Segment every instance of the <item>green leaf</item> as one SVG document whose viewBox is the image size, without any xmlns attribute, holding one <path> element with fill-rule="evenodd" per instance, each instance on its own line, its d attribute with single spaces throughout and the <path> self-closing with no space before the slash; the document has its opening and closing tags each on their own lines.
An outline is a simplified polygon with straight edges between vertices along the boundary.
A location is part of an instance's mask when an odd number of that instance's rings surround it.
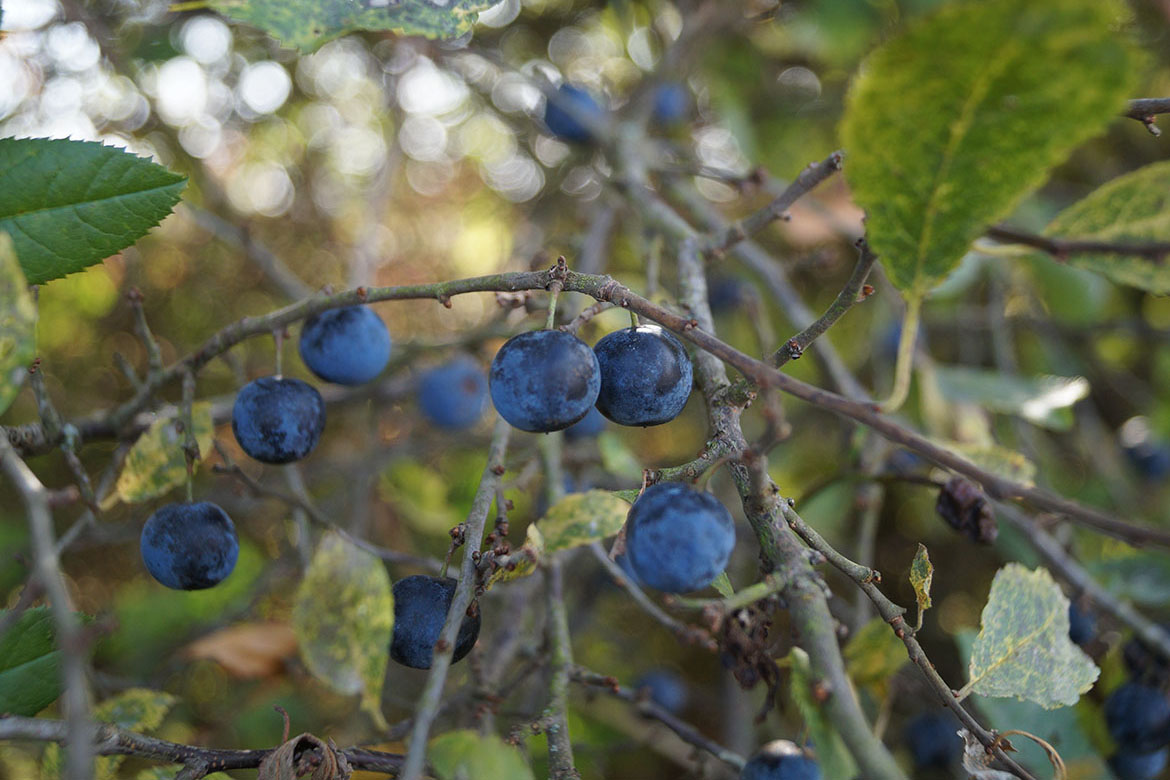
<svg viewBox="0 0 1170 780">
<path fill-rule="evenodd" d="M 799 647 L 793 647 L 788 656 L 791 674 L 790 693 L 804 721 L 809 736 L 816 745 L 818 761 L 826 778 L 852 778 L 858 775 L 858 769 L 850 753 L 846 748 L 840 735 L 818 702 L 813 690 L 814 678 L 807 653 Z"/>
<path fill-rule="evenodd" d="M 630 507 L 625 501 L 608 491 L 592 490 L 586 492 L 568 495 L 551 508 L 539 522 L 539 527 L 544 539 L 546 551 L 550 553 L 588 544 L 617 533 L 625 522 Z"/>
<path fill-rule="evenodd" d="M 880 618 L 874 618 L 861 627 L 850 639 L 842 651 L 850 677 L 859 685 L 874 689 L 876 697 L 883 700 L 888 693 L 889 683 L 893 676 L 909 659 L 905 646 L 896 635 L 890 625 Z"/>
<path fill-rule="evenodd" d="M 932 606 L 930 593 L 933 575 L 933 566 L 930 560 L 927 548 L 920 542 L 910 569 L 909 580 L 915 591 L 918 609 L 918 626 L 921 627 L 923 613 Z"/>
<path fill-rule="evenodd" d="M 16 397 L 28 374 L 27 370 L 36 353 L 35 329 L 37 317 L 37 310 L 28 289 L 28 283 L 17 258 L 11 238 L 7 233 L 0 232 L 0 415 L 8 408 Z"/>
<path fill-rule="evenodd" d="M 388 658 L 394 618 L 394 606 L 390 579 L 381 560 L 331 531 L 322 537 L 297 592 L 291 620 L 306 665 L 315 677 L 342 694 L 360 694 L 363 708 L 372 716 L 380 729 L 388 728 L 379 704 Z"/>
<path fill-rule="evenodd" d="M 95 720 L 138 733 L 148 733 L 158 728 L 177 701 L 176 697 L 165 692 L 147 689 L 136 688 L 127 690 L 103 702 L 94 709 L 93 716 Z M 95 759 L 95 777 L 99 780 L 113 780 L 126 756 L 100 756 Z M 45 778 L 61 776 L 61 755 L 59 745 L 49 745 L 43 760 L 43 774 Z"/>
<path fill-rule="evenodd" d="M 726 571 L 722 571 L 710 584 L 723 598 L 731 598 L 735 593 Z"/>
<path fill-rule="evenodd" d="M 54 645 L 54 633 L 51 614 L 46 606 L 27 609 L 0 638 L 0 712 L 29 717 L 33 716 L 57 699 L 61 692 L 59 671 L 61 655 Z M 8 612 L 0 610 L 0 617 Z"/>
<path fill-rule="evenodd" d="M 1045 229 L 1044 234 L 1058 239 L 1091 240 L 1125 243 L 1170 242 L 1170 190 L 1165 186 L 1170 177 L 1170 160 L 1154 163 L 1112 180 L 1062 212 Z M 1159 295 L 1170 294 L 1170 264 L 1136 256 L 1106 253 L 1076 253 L 1067 257 L 1068 264 L 1098 273 L 1119 284 L 1137 287 Z"/>
<path fill-rule="evenodd" d="M 1027 699 L 1047 708 L 1073 705 L 1094 683 L 1100 671 L 1088 656 L 1069 639 L 1068 600 L 1044 568 L 1030 570 L 1011 562 L 996 573 L 982 617 L 982 628 L 975 641 L 969 665 L 969 681 L 962 691 L 989 696 Z"/>
<path fill-rule="evenodd" d="M 509 745 L 495 735 L 483 735 L 471 730 L 454 730 L 446 733 L 432 740 L 428 747 L 428 758 L 439 780 L 533 780 L 534 776 L 519 750 Z"/>
<path fill-rule="evenodd" d="M 93 142 L 64 140 L 4 138 L 0 140 L 0 230 L 10 233 L 21 265 L 30 284 L 38 284 L 82 270 L 133 244 L 173 210 L 187 179 L 149 161 L 116 148 Z"/>
<path fill-rule="evenodd" d="M 846 173 L 858 204 L 867 211 L 867 236 L 895 285 L 910 297 L 922 297 L 954 267 L 988 225 L 1004 216 L 1079 144 L 1100 133 L 1123 108 L 1140 72 L 1139 54 L 1115 29 L 1128 16 L 1122 3 L 1112 0 L 988 0 L 949 5 L 876 50 L 863 66 L 851 90 L 841 129 L 847 156 Z"/>
<path fill-rule="evenodd" d="M 618 434 L 611 431 L 604 431 L 597 438 L 599 452 L 603 467 L 606 472 L 629 479 L 636 476 L 641 477 L 642 467 L 637 459 Z"/>
<path fill-rule="evenodd" d="M 934 369 L 940 392 L 949 401 L 975 403 L 993 411 L 1017 415 L 1037 425 L 1064 432 L 1071 428 L 1073 420 L 1068 408 L 1089 395 L 1089 382 L 1083 377 L 1042 376 L 1026 377 L 1006 375 L 998 371 L 964 366 L 937 365 Z"/>
<path fill-rule="evenodd" d="M 183 447 L 185 437 L 178 417 L 172 416 L 157 420 L 140 436 L 127 455 L 123 469 L 116 483 L 114 496 L 127 503 L 141 502 L 163 494 L 184 482 L 186 478 L 186 457 Z M 192 422 L 201 457 L 205 457 L 211 451 L 214 428 L 210 402 L 198 402 L 191 405 Z"/>
<path fill-rule="evenodd" d="M 403 35 L 421 36 L 433 39 L 449 39 L 456 38 L 470 31 L 478 19 L 478 13 L 494 5 L 499 0 L 393 0 L 379 4 L 371 0 L 211 0 L 211 7 L 236 21 L 257 27 L 275 38 L 288 47 L 294 47 L 303 53 L 313 52 L 329 41 L 351 32 L 362 30 L 394 32 Z"/>
</svg>

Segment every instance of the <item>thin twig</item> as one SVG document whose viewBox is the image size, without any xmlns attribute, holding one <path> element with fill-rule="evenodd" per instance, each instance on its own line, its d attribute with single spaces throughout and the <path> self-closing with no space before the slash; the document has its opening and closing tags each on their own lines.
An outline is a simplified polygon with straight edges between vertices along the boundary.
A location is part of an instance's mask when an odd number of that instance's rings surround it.
<svg viewBox="0 0 1170 780">
<path fill-rule="evenodd" d="M 1155 136 L 1161 136 L 1161 131 L 1156 125 L 1156 115 L 1170 113 L 1170 98 L 1145 98 L 1130 100 L 1127 109 L 1123 115 L 1141 122 L 1145 125 L 1150 133 Z"/>
<path fill-rule="evenodd" d="M 439 711 L 444 685 L 456 644 L 457 636 L 466 612 L 473 598 L 475 586 L 476 558 L 483 536 L 484 529 L 496 488 L 505 470 L 504 462 L 511 426 L 500 417 L 494 427 L 487 461 L 466 522 L 466 541 L 458 582 L 444 626 L 434 650 L 430 672 L 417 704 L 408 753 L 401 777 L 405 780 L 419 780 L 424 769 L 426 746 L 431 726 Z"/>
<path fill-rule="evenodd" d="M 987 229 L 986 235 L 1002 243 L 1019 244 L 1041 250 L 1062 261 L 1075 254 L 1110 253 L 1142 257 L 1156 263 L 1162 263 L 1170 253 L 1170 242 L 1164 241 L 1135 242 L 1089 239 L 1073 239 L 1044 236 L 1017 229 L 1007 225 L 997 225 Z"/>
</svg>

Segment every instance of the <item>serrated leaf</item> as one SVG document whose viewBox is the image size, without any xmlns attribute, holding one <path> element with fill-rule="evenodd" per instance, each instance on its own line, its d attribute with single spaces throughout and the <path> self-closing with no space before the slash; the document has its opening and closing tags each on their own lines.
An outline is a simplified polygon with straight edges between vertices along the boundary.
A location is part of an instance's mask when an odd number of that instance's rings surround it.
<svg viewBox="0 0 1170 780">
<path fill-rule="evenodd" d="M 932 584 L 933 572 L 933 566 L 930 560 L 928 550 L 923 544 L 919 543 L 917 551 L 911 565 L 909 577 L 910 582 L 915 591 L 918 609 L 918 625 L 921 626 L 923 613 L 932 606 L 930 593 Z"/>
<path fill-rule="evenodd" d="M 544 539 L 536 523 L 532 523 L 527 527 L 525 544 L 514 554 L 518 559 L 514 568 L 510 570 L 502 567 L 493 572 L 487 580 L 484 586 L 485 592 L 497 583 L 510 581 L 530 575 L 535 572 L 540 561 L 545 551 Z"/>
<path fill-rule="evenodd" d="M 20 265 L 10 235 L 0 231 L 0 414 L 7 410 L 16 397 L 28 374 L 27 370 L 36 353 L 35 329 L 37 317 L 37 309 L 29 292 L 27 279 Z"/>
<path fill-rule="evenodd" d="M 327 42 L 348 33 L 362 30 L 395 32 L 401 35 L 421 36 L 433 39 L 449 39 L 456 38 L 470 31 L 478 18 L 478 13 L 494 5 L 498 0 L 365 0 L 211 0 L 211 7 L 232 19 L 259 28 L 285 45 L 306 54 L 315 51 Z"/>
<path fill-rule="evenodd" d="M 164 692 L 150 689 L 134 688 L 125 691 L 99 704 L 93 711 L 95 721 L 111 724 L 135 733 L 148 733 L 158 728 L 177 701 L 176 697 Z M 100 756 L 95 759 L 95 777 L 99 780 L 113 780 L 126 756 Z M 61 769 L 60 747 L 54 744 L 47 747 L 42 765 L 43 777 L 59 777 Z"/>
<path fill-rule="evenodd" d="M 799 647 L 793 647 L 788 656 L 791 675 L 790 691 L 792 699 L 800 713 L 809 736 L 816 746 L 818 760 L 825 778 L 852 778 L 858 775 L 858 768 L 838 732 L 816 699 L 813 690 L 814 678 L 807 653 Z"/>
<path fill-rule="evenodd" d="M 637 459 L 618 434 L 612 431 L 604 431 L 597 438 L 599 454 L 601 458 L 602 465 L 606 472 L 629 479 L 629 478 L 642 475 L 642 467 Z"/>
<path fill-rule="evenodd" d="M 880 618 L 874 618 L 861 627 L 849 640 L 843 651 L 848 673 L 856 684 L 873 689 L 878 699 L 884 699 L 888 692 L 889 683 L 893 676 L 909 659 L 905 646 L 886 622 Z"/>
<path fill-rule="evenodd" d="M 1059 214 L 1044 231 L 1045 235 L 1067 240 L 1092 240 L 1125 243 L 1170 242 L 1170 191 L 1165 184 L 1170 178 L 1170 160 L 1151 164 L 1110 181 Z M 1120 284 L 1137 287 L 1159 295 L 1170 294 L 1170 265 L 1134 255 L 1099 253 L 1074 253 L 1067 258 L 1068 264 L 1098 273 Z"/>
<path fill-rule="evenodd" d="M 617 533 L 625 522 L 630 505 L 607 490 L 591 490 L 586 492 L 568 495 L 551 508 L 539 522 L 545 545 L 545 550 L 549 553 L 584 545 L 600 540 Z"/>
<path fill-rule="evenodd" d="M 1068 600 L 1044 568 L 1029 570 L 1020 564 L 1009 563 L 997 572 L 981 619 L 982 627 L 973 645 L 969 668 L 969 681 L 963 690 L 987 696 L 1027 699 L 1047 708 L 1073 705 L 1098 677 L 1099 669 L 1086 654 L 1069 639 Z"/>
<path fill-rule="evenodd" d="M 81 270 L 133 244 L 173 210 L 187 179 L 152 162 L 116 148 L 93 142 L 58 139 L 22 139 L 4 138 L 0 140 L 0 230 L 10 233 L 21 265 L 29 283 L 40 284 Z"/>
<path fill-rule="evenodd" d="M 921 297 L 953 269 L 985 227 L 1004 216 L 1079 144 L 1100 133 L 1123 107 L 1139 72 L 1140 54 L 1115 29 L 1127 12 L 1117 0 L 991 0 L 948 5 L 876 50 L 867 60 L 851 89 L 841 129 L 847 156 L 846 173 L 857 203 L 867 211 L 867 236 L 894 284 L 910 297 Z"/>
<path fill-rule="evenodd" d="M 33 716 L 57 699 L 62 690 L 59 672 L 61 655 L 54 645 L 54 633 L 51 612 L 46 606 L 27 609 L 0 638 L 0 712 L 29 717 Z M 0 610 L 0 617 L 6 614 L 7 610 Z"/>
<path fill-rule="evenodd" d="M 115 496 L 127 503 L 140 502 L 159 496 L 186 481 L 186 455 L 183 449 L 185 434 L 180 431 L 180 418 L 173 416 L 156 420 L 139 438 L 128 453 L 115 487 Z M 206 457 L 211 450 L 214 430 L 210 402 L 198 402 L 191 405 L 192 422 L 201 457 Z"/>
<path fill-rule="evenodd" d="M 1059 431 L 1069 431 L 1073 422 L 1069 407 L 1088 396 L 1090 388 L 1087 380 L 1082 377 L 1041 376 L 1025 377 L 1006 375 L 994 370 L 962 366 L 936 365 L 933 370 L 940 392 L 949 401 L 975 403 L 993 411 L 1020 416 L 1035 424 Z"/>
<path fill-rule="evenodd" d="M 394 619 L 394 606 L 390 579 L 381 560 L 330 531 L 322 537 L 297 592 L 292 615 L 293 626 L 305 664 L 316 678 L 342 694 L 360 694 L 362 706 L 373 718 L 379 729 L 387 728 L 379 703 L 388 659 Z"/>
<path fill-rule="evenodd" d="M 534 776 L 519 750 L 494 735 L 483 735 L 471 730 L 454 730 L 446 733 L 432 740 L 428 747 L 428 758 L 439 780 L 533 780 Z"/>
</svg>

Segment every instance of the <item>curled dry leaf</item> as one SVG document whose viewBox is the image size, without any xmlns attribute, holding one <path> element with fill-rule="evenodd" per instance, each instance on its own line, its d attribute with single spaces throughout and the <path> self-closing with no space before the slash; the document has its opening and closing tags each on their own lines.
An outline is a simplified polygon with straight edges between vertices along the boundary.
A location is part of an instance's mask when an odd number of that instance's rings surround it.
<svg viewBox="0 0 1170 780">
<path fill-rule="evenodd" d="M 315 736 L 306 733 L 295 737 L 285 742 L 275 751 L 264 759 L 259 766 L 258 780 L 343 780 L 349 780 L 353 771 L 344 755 Z"/>
<path fill-rule="evenodd" d="M 184 651 L 184 657 L 191 659 L 211 659 L 221 664 L 228 673 L 238 678 L 253 679 L 273 676 L 282 672 L 285 659 L 295 654 L 297 650 L 297 638 L 291 626 L 286 623 L 274 622 L 259 623 L 242 623 L 217 631 L 189 644 Z"/>
</svg>

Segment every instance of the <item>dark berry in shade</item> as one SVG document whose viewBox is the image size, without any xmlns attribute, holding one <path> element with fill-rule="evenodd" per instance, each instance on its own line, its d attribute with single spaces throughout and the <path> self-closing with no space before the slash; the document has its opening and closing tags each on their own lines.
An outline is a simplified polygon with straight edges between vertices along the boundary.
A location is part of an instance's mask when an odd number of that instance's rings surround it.
<svg viewBox="0 0 1170 780">
<path fill-rule="evenodd" d="M 594 347 L 601 373 L 601 385 L 596 407 L 610 420 L 626 426 L 647 426 L 663 424 L 674 419 L 684 408 L 692 390 L 693 374 L 689 356 L 677 338 L 656 325 L 642 325 L 638 327 L 612 332 L 601 339 Z"/>
<path fill-rule="evenodd" d="M 474 426 L 481 418 L 487 401 L 488 385 L 487 377 L 482 367 L 472 357 L 460 356 L 423 374 L 419 381 L 418 396 L 420 407 L 426 417 L 438 427 L 453 430 L 467 429 Z"/>
<path fill-rule="evenodd" d="M 1134 468 L 1142 478 L 1148 481 L 1161 481 L 1170 475 L 1170 447 L 1163 443 L 1155 442 L 1147 440 L 1130 447 L 1124 448 L 1125 455 Z"/>
<path fill-rule="evenodd" d="M 686 118 L 690 110 L 691 102 L 690 94 L 685 85 L 675 82 L 662 83 L 654 89 L 653 96 L 652 119 L 663 125 L 676 123 Z"/>
<path fill-rule="evenodd" d="M 686 707 L 689 696 L 686 684 L 675 672 L 665 669 L 657 669 L 648 672 L 639 677 L 632 687 L 638 692 L 647 691 L 650 700 L 665 710 L 673 714 L 678 714 Z"/>
<path fill-rule="evenodd" d="M 750 284 L 742 279 L 734 277 L 718 277 L 711 280 L 708 289 L 708 303 L 713 313 L 719 314 L 731 312 L 747 303 L 754 294 Z"/>
<path fill-rule="evenodd" d="M 558 88 L 556 98 L 549 98 L 545 103 L 544 122 L 550 132 L 560 139 L 576 143 L 587 143 L 593 138 L 588 128 L 580 121 L 578 114 L 603 120 L 605 112 L 599 102 L 585 89 L 566 83 Z"/>
<path fill-rule="evenodd" d="M 659 483 L 646 489 L 631 507 L 626 524 L 626 553 L 640 583 L 668 593 L 684 593 L 699 590 L 710 584 L 725 568 L 735 543 L 734 523 L 727 509 L 709 493 L 700 492 L 680 483 Z"/>
<path fill-rule="evenodd" d="M 1109 768 L 1117 780 L 1154 780 L 1162 774 L 1170 760 L 1170 748 L 1164 748 L 1152 752 L 1142 753 L 1124 749 L 1119 750 L 1107 760 Z"/>
<path fill-rule="evenodd" d="M 359 385 L 370 381 L 379 375 L 388 363 L 392 345 L 389 333 L 381 318 L 369 307 L 361 305 L 328 310 L 307 319 L 302 328 L 299 347 L 303 362 L 315 375 L 324 380 L 343 385 Z"/>
<path fill-rule="evenodd" d="M 1170 744 L 1170 703 L 1162 689 L 1131 681 L 1124 684 L 1112 692 L 1106 700 L 1104 708 L 1106 723 L 1110 734 L 1121 749 L 1142 753 L 1148 753 Z"/>
<path fill-rule="evenodd" d="M 323 399 L 317 390 L 303 381 L 290 378 L 264 377 L 250 382 L 239 391 L 233 407 L 232 420 L 233 434 L 243 451 L 258 461 L 274 464 L 289 463 L 303 458 L 311 452 L 318 442 L 325 425 L 326 414 Z"/>
<path fill-rule="evenodd" d="M 600 387 L 600 373 L 596 356 L 586 344 L 571 334 L 558 330 L 542 330 L 523 333 L 508 340 L 499 350 L 492 361 L 489 377 L 490 395 L 497 411 L 512 427 L 531 432 L 549 432 L 565 429 L 585 417 L 596 401 Z"/>
<path fill-rule="evenodd" d="M 1139 638 L 1134 636 L 1123 645 L 1122 657 L 1126 668 L 1135 680 L 1157 687 L 1170 683 L 1170 661 L 1149 646 Z M 1162 631 L 1170 632 L 1170 624 L 1160 624 Z"/>
<path fill-rule="evenodd" d="M 822 776 L 821 770 L 816 761 L 808 757 L 794 743 L 784 740 L 779 740 L 766 745 L 747 761 L 740 774 L 740 780 L 821 780 Z"/>
<path fill-rule="evenodd" d="M 168 504 L 162 507 L 148 518 L 141 533 L 140 549 L 143 562 L 152 576 L 166 587 L 178 590 L 200 590 L 215 586 L 230 575 L 238 559 L 239 545 L 233 523 L 223 509 L 210 502 Z"/>
<path fill-rule="evenodd" d="M 434 646 L 439 638 L 456 590 L 457 580 L 426 575 L 413 575 L 400 580 L 393 585 L 394 609 L 394 622 L 390 652 L 391 658 L 402 665 L 418 669 L 429 669 L 432 663 Z M 464 616 L 456 640 L 452 663 L 458 662 L 467 655 L 475 644 L 480 630 L 481 618 L 477 611 L 474 617 Z"/>
<path fill-rule="evenodd" d="M 565 429 L 565 437 L 571 440 L 577 440 L 595 437 L 601 434 L 605 430 L 606 420 L 594 405 L 581 420 Z"/>
<path fill-rule="evenodd" d="M 946 768 L 960 757 L 963 749 L 963 740 L 958 736 L 959 722 L 947 712 L 925 712 L 908 721 L 904 731 L 904 739 L 917 768 L 935 767 Z"/>
<path fill-rule="evenodd" d="M 1079 645 L 1085 645 L 1093 639 L 1096 631 L 1096 619 L 1092 612 L 1080 608 L 1074 603 L 1070 603 L 1068 615 L 1069 621 L 1069 636 L 1071 641 Z"/>
</svg>

